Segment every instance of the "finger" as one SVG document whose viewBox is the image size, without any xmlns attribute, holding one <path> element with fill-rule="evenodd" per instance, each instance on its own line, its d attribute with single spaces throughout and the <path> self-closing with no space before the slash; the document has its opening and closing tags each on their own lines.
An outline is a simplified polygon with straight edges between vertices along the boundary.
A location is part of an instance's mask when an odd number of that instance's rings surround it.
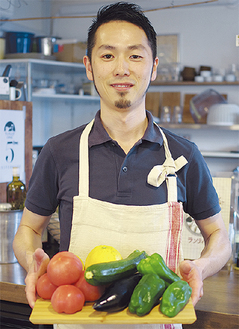
<svg viewBox="0 0 239 329">
<path fill-rule="evenodd" d="M 49 256 L 42 250 L 44 249 L 39 248 L 37 249 L 36 249 L 33 258 L 34 256 L 35 264 L 35 271 L 38 272 L 38 276 L 40 276 L 44 274 L 46 272 L 48 263 L 49 263 Z"/>
<path fill-rule="evenodd" d="M 36 291 L 36 277 L 35 273 L 30 273 L 32 274 L 28 274 L 25 279 L 26 286 L 25 289 L 26 297 L 31 308 L 33 308 L 35 304 L 37 298 Z"/>
<path fill-rule="evenodd" d="M 200 299 L 202 298 L 203 294 L 203 282 L 201 282 L 201 287 L 200 287 L 197 289 L 192 289 L 192 294 L 191 296 L 192 304 L 195 306 Z"/>
<path fill-rule="evenodd" d="M 200 296 L 198 292 L 193 290 L 192 293 L 191 298 L 193 306 L 195 307 L 195 306 L 200 299 Z"/>
<path fill-rule="evenodd" d="M 43 275 L 43 274 L 47 272 L 47 266 L 50 260 L 48 256 L 46 254 L 46 256 L 42 261 L 39 268 L 38 275 L 39 277 Z"/>
<path fill-rule="evenodd" d="M 203 288 L 202 286 L 199 297 L 201 299 L 202 298 L 204 293 L 203 292 Z"/>
<path fill-rule="evenodd" d="M 34 308 L 36 300 L 36 295 L 34 291 L 34 293 L 28 289 L 25 289 L 26 296 L 28 303 L 31 308 Z"/>
<path fill-rule="evenodd" d="M 184 260 L 186 261 L 182 261 L 180 264 L 180 272 L 183 277 L 186 277 L 191 271 L 193 267 L 192 263 L 190 261 Z"/>
</svg>

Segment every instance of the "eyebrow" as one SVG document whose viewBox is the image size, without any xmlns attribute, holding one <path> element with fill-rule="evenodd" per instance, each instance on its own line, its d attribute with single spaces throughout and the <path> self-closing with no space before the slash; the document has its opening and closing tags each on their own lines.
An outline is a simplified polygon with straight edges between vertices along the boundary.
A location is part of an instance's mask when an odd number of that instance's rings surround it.
<svg viewBox="0 0 239 329">
<path fill-rule="evenodd" d="M 135 44 L 137 45 L 132 45 L 127 47 L 129 51 L 130 50 L 134 50 L 139 49 L 143 50 L 146 48 L 141 44 Z M 108 44 L 104 44 L 100 46 L 99 49 L 113 50 L 117 48 L 115 46 L 107 45 Z"/>
</svg>

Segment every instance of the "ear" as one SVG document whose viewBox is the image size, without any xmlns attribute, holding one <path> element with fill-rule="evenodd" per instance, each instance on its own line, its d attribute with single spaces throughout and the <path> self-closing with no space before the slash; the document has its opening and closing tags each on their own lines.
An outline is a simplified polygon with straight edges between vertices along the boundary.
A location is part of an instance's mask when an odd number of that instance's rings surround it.
<svg viewBox="0 0 239 329">
<path fill-rule="evenodd" d="M 89 57 L 88 56 L 84 56 L 83 58 L 83 62 L 85 66 L 86 70 L 86 74 L 88 79 L 92 81 L 93 81 L 93 75 L 92 68 Z"/>
<path fill-rule="evenodd" d="M 154 81 L 155 80 L 157 76 L 157 72 L 158 62 L 158 60 L 159 62 L 158 57 L 156 57 L 153 65 L 152 73 L 151 77 L 151 81 Z"/>
</svg>

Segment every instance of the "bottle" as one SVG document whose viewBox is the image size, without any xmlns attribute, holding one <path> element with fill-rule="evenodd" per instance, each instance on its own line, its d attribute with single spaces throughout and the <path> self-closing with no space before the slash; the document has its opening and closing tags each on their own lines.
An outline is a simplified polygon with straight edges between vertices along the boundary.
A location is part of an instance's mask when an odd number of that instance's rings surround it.
<svg viewBox="0 0 239 329">
<path fill-rule="evenodd" d="M 175 106 L 174 109 L 172 120 L 173 123 L 177 124 L 182 123 L 182 111 L 180 106 Z"/>
<path fill-rule="evenodd" d="M 24 183 L 20 180 L 19 168 L 17 167 L 13 167 L 13 180 L 7 186 L 7 202 L 11 204 L 12 206 L 11 210 L 23 210 L 25 202 L 26 196 L 26 187 Z"/>
</svg>

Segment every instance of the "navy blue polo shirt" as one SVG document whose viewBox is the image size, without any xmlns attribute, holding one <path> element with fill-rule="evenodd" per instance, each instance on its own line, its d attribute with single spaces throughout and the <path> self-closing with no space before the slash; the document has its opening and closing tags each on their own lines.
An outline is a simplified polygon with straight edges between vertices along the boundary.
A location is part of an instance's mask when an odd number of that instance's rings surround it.
<svg viewBox="0 0 239 329">
<path fill-rule="evenodd" d="M 89 193 L 92 198 L 117 204 L 132 205 L 146 205 L 161 204 L 167 202 L 167 190 L 165 181 L 159 188 L 147 184 L 147 177 L 151 169 L 156 165 L 162 164 L 165 160 L 165 155 L 162 136 L 158 128 L 153 122 L 153 116 L 147 111 L 148 126 L 143 136 L 126 155 L 117 142 L 111 139 L 101 123 L 99 110 L 95 118 L 95 122 L 89 136 Z M 59 204 L 59 213 L 61 229 L 61 237 L 60 250 L 67 250 L 69 245 L 73 205 L 73 197 L 78 194 L 79 152 L 79 140 L 85 125 L 69 131 L 49 139 L 43 148 L 35 165 L 30 182 L 25 205 L 32 212 L 45 216 L 51 215 Z M 182 155 L 187 159 L 188 163 L 177 172 L 178 201 L 183 203 L 184 211 L 197 220 L 204 219 L 218 213 L 220 209 L 217 195 L 212 183 L 210 172 L 200 152 L 195 144 L 163 128 L 173 158 L 176 159 Z"/>
</svg>

